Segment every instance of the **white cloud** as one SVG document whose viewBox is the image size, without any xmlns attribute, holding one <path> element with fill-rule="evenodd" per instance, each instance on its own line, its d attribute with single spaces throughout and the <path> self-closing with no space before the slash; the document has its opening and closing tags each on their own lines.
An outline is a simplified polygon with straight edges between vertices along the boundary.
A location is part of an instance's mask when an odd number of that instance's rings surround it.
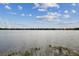
<svg viewBox="0 0 79 59">
<path fill-rule="evenodd" d="M 64 18 L 70 18 L 70 15 L 69 14 L 65 14 L 64 16 L 63 14 Z"/>
<path fill-rule="evenodd" d="M 40 5 L 42 6 L 40 7 L 46 8 L 51 7 L 55 7 L 59 8 L 59 5 L 55 3 L 45 3 Z"/>
<path fill-rule="evenodd" d="M 47 10 L 49 7 L 53 7 L 60 8 L 60 6 L 56 3 L 34 3 L 35 6 L 32 8 L 38 8 Z"/>
<path fill-rule="evenodd" d="M 23 9 L 23 7 L 19 5 L 18 4 L 18 9 L 21 10 Z"/>
<path fill-rule="evenodd" d="M 62 15 L 56 12 L 52 13 L 54 12 L 48 12 L 48 14 L 43 16 L 37 16 L 36 18 L 40 20 L 50 21 L 55 20 L 59 18 L 59 16 L 60 16 Z"/>
<path fill-rule="evenodd" d="M 23 13 L 19 15 L 24 16 L 32 16 L 31 12 L 30 14 L 25 14 Z"/>
<path fill-rule="evenodd" d="M 76 3 L 72 3 L 72 6 L 76 6 Z"/>
<path fill-rule="evenodd" d="M 9 10 L 11 10 L 11 7 L 7 5 L 5 5 L 5 8 Z"/>
<path fill-rule="evenodd" d="M 68 13 L 70 11 L 66 10 L 65 9 L 64 13 Z"/>
<path fill-rule="evenodd" d="M 41 12 L 46 11 L 48 10 L 39 8 L 38 11 L 43 11 Z"/>
<path fill-rule="evenodd" d="M 9 12 L 9 14 L 13 15 L 17 15 L 17 13 L 13 12 Z"/>
<path fill-rule="evenodd" d="M 32 16 L 32 14 L 31 13 L 27 14 L 24 13 L 18 14 L 14 12 L 9 12 L 8 14 L 20 16 Z"/>
<path fill-rule="evenodd" d="M 30 16 L 32 16 L 32 14 L 27 15 Z"/>
<path fill-rule="evenodd" d="M 32 8 L 36 8 L 40 6 L 39 3 L 34 3 L 34 7 Z"/>
<path fill-rule="evenodd" d="M 21 15 L 22 16 L 26 16 L 23 12 Z"/>
<path fill-rule="evenodd" d="M 72 10 L 72 13 L 76 13 L 76 10 Z"/>
</svg>

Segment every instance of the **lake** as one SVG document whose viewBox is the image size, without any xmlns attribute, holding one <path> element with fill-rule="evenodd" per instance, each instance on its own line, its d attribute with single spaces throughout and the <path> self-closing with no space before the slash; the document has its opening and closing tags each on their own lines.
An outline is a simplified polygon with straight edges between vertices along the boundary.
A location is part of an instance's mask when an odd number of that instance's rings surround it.
<svg viewBox="0 0 79 59">
<path fill-rule="evenodd" d="M 0 30 L 0 52 L 2 52 L 12 50 L 17 50 L 28 49 L 32 47 L 44 47 L 50 44 L 52 44 L 54 46 L 62 46 L 69 47 L 70 48 L 79 50 L 79 31 L 77 30 Z"/>
</svg>

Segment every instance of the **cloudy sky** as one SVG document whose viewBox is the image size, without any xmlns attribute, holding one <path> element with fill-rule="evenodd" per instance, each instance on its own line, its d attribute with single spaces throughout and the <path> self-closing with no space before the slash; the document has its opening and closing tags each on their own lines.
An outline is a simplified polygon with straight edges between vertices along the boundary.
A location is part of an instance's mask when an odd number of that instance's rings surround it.
<svg viewBox="0 0 79 59">
<path fill-rule="evenodd" d="M 39 27 L 44 28 L 44 27 L 48 28 L 52 27 L 50 28 L 57 27 L 79 27 L 79 4 L 73 3 L 10 3 L 12 4 L 8 3 L 0 3 L 0 27 L 28 27 L 26 28 L 31 27 Z"/>
</svg>

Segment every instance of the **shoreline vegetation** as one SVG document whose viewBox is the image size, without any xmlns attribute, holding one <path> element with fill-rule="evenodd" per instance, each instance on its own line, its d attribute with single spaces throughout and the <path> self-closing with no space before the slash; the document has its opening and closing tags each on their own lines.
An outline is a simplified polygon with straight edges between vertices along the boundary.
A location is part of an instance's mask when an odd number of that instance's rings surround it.
<svg viewBox="0 0 79 59">
<path fill-rule="evenodd" d="M 49 45 L 44 49 L 43 49 L 39 47 L 30 48 L 29 50 L 25 50 L 17 51 L 10 51 L 6 54 L 3 55 L 8 56 L 79 56 L 79 51 L 73 50 L 72 49 L 60 46 L 55 46 Z"/>
<path fill-rule="evenodd" d="M 79 28 L 0 28 L 0 30 L 79 30 Z"/>
</svg>

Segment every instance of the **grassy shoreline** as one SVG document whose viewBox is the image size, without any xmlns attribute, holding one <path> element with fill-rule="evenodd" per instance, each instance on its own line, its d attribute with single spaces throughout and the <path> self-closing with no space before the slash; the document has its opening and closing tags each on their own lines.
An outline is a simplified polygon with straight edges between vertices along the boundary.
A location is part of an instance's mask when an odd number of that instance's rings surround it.
<svg viewBox="0 0 79 59">
<path fill-rule="evenodd" d="M 72 49 L 60 46 L 56 46 L 48 45 L 45 49 L 39 48 L 41 47 L 31 48 L 28 50 L 14 51 L 10 51 L 7 53 L 2 55 L 5 56 L 79 56 L 79 52 L 75 50 L 72 50 Z"/>
</svg>

